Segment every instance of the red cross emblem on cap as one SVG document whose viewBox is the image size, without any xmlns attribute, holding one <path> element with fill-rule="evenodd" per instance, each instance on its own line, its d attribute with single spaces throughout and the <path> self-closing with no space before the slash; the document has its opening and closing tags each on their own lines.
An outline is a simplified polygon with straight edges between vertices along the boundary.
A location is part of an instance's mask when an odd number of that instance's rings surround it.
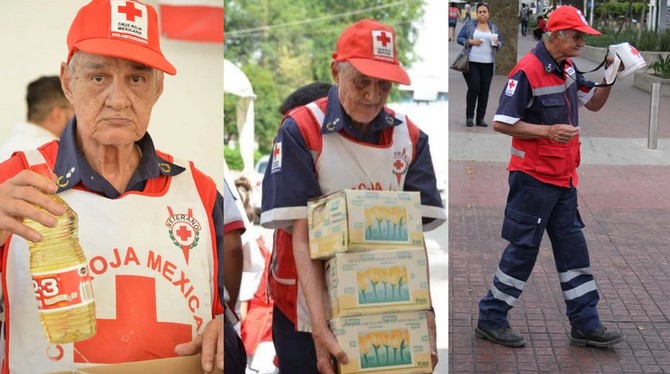
<svg viewBox="0 0 670 374">
<path fill-rule="evenodd" d="M 377 37 L 376 39 L 381 43 L 383 47 L 386 47 L 388 43 L 392 42 L 391 41 L 391 40 L 387 35 L 386 33 L 382 31 Z"/>
<path fill-rule="evenodd" d="M 135 21 L 135 17 L 141 17 L 143 12 L 139 9 L 135 8 L 134 2 L 128 1 L 126 1 L 125 6 L 119 6 L 118 11 L 120 13 L 124 13 L 126 16 L 126 20 L 133 22 Z"/>
</svg>

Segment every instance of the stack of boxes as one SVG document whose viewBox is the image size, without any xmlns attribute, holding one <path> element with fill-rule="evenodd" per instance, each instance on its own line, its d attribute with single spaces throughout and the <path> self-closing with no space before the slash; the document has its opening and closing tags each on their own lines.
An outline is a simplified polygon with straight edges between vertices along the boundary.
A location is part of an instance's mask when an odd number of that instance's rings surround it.
<svg viewBox="0 0 670 374">
<path fill-rule="evenodd" d="M 340 366 L 340 374 L 361 373 L 431 373 L 432 369 L 426 311 L 431 305 L 429 286 L 427 257 L 423 239 L 420 196 L 418 192 L 344 190 L 308 202 L 309 245 L 312 259 L 325 259 L 326 284 L 328 289 L 327 307 L 330 328 L 349 357 L 349 364 Z"/>
</svg>

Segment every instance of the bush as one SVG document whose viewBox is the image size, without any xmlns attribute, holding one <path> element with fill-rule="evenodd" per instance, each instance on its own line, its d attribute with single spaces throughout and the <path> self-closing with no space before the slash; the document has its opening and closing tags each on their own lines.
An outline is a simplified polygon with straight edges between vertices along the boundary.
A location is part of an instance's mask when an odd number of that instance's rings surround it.
<svg viewBox="0 0 670 374">
<path fill-rule="evenodd" d="M 239 146 L 234 149 L 226 146 L 224 148 L 224 158 L 230 169 L 239 171 L 244 169 L 244 164 L 241 155 Z"/>
<path fill-rule="evenodd" d="M 670 55 L 665 57 L 661 56 L 657 56 L 659 58 L 648 66 L 654 70 L 654 75 L 658 76 L 665 79 L 670 79 Z"/>
<path fill-rule="evenodd" d="M 628 2 L 607 2 L 595 8 L 595 14 L 603 14 L 611 16 L 615 19 L 618 17 L 624 17 L 628 15 Z M 642 2 L 633 2 L 632 9 L 633 17 L 639 19 L 643 6 Z"/>
<path fill-rule="evenodd" d="M 659 51 L 670 52 L 670 29 L 665 29 L 664 32 L 659 35 L 659 40 L 658 49 Z"/>
<path fill-rule="evenodd" d="M 640 51 L 651 51 L 670 52 L 670 29 L 667 29 L 663 32 L 649 31 L 642 31 L 639 36 L 637 30 L 622 30 L 620 34 L 616 37 L 616 30 L 606 27 L 604 27 L 599 30 L 603 34 L 600 36 L 592 36 L 588 35 L 584 38 L 587 46 L 606 48 L 610 45 L 624 42 L 628 42 L 634 46 Z"/>
</svg>

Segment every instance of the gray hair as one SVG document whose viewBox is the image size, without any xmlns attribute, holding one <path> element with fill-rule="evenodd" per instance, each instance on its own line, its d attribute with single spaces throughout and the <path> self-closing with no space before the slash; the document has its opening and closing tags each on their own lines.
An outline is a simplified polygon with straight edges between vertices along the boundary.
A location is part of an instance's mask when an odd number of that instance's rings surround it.
<svg viewBox="0 0 670 374">
<path fill-rule="evenodd" d="M 355 69 L 352 64 L 348 61 L 339 61 L 341 62 L 337 62 L 337 69 L 340 74 L 344 73 L 348 73 L 351 69 Z"/>
<path fill-rule="evenodd" d="M 554 31 L 545 31 L 547 32 L 543 33 L 543 40 L 548 40 L 551 36 L 551 35 Z M 556 31 L 561 37 L 565 37 L 566 31 L 571 31 L 569 30 L 558 30 Z"/>
</svg>

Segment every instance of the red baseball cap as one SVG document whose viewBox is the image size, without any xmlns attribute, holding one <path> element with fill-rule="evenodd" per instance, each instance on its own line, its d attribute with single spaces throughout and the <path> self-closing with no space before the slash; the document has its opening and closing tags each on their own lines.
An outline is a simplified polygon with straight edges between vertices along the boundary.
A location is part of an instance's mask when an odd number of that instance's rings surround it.
<svg viewBox="0 0 670 374">
<path fill-rule="evenodd" d="M 575 30 L 592 35 L 601 35 L 601 33 L 588 25 L 586 18 L 580 10 L 574 7 L 566 5 L 557 7 L 550 15 L 547 27 L 547 31 L 571 30 L 569 29 Z"/>
<path fill-rule="evenodd" d="M 348 61 L 361 73 L 370 77 L 394 82 L 409 85 L 410 81 L 408 74 L 400 65 L 397 57 L 396 36 L 393 28 L 369 19 L 364 19 L 355 23 L 344 30 L 337 41 L 336 50 L 332 55 L 334 61 L 339 62 Z"/>
<path fill-rule="evenodd" d="M 151 6 L 135 0 L 94 0 L 80 9 L 70 27 L 67 38 L 68 52 L 67 62 L 69 63 L 74 53 L 78 50 L 98 55 L 121 58 L 137 62 L 160 70 L 171 75 L 176 75 L 176 69 L 164 56 L 161 51 L 157 15 L 155 9 Z"/>
</svg>

